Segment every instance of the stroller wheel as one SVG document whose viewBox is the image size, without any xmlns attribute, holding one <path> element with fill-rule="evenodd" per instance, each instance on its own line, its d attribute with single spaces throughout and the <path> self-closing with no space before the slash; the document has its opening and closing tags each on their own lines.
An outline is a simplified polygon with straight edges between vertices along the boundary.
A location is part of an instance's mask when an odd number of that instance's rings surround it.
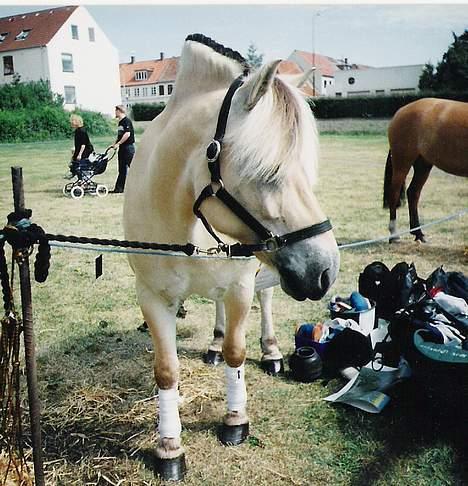
<svg viewBox="0 0 468 486">
<path fill-rule="evenodd" d="M 73 183 L 68 183 L 64 185 L 62 191 L 65 196 L 71 195 L 70 194 L 71 190 L 73 186 Z"/>
<path fill-rule="evenodd" d="M 74 186 L 71 190 L 71 197 L 74 199 L 79 199 L 83 197 L 85 192 L 84 193 L 84 189 L 80 186 Z"/>
<path fill-rule="evenodd" d="M 106 197 L 108 193 L 108 189 L 107 186 L 100 184 L 98 184 L 95 192 L 96 196 L 101 197 Z"/>
</svg>

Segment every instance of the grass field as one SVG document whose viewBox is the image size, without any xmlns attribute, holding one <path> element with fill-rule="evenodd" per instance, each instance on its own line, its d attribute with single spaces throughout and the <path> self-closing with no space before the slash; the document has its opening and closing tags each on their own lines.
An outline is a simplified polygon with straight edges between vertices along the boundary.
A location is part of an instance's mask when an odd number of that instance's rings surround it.
<svg viewBox="0 0 468 486">
<path fill-rule="evenodd" d="M 311 384 L 298 384 L 288 376 L 268 377 L 259 369 L 259 308 L 254 303 L 248 327 L 248 357 L 246 367 L 251 435 L 247 442 L 236 448 L 224 448 L 216 439 L 216 429 L 224 412 L 223 369 L 206 367 L 201 360 L 211 336 L 215 313 L 213 302 L 195 296 L 185 303 L 189 314 L 178 322 L 178 342 L 181 365 L 181 414 L 188 466 L 187 485 L 458 485 L 467 484 L 466 424 L 456 423 L 408 384 L 396 390 L 391 402 L 380 415 L 371 415 L 346 406 L 328 404 L 321 399 L 344 385 L 343 380 L 319 380 Z M 135 297 L 133 277 L 123 254 L 104 253 L 104 276 L 94 279 L 94 260 L 98 253 L 54 248 L 48 282 L 33 285 L 33 295 L 47 485 L 159 485 L 146 463 L 156 436 L 151 342 L 148 335 L 136 330 L 142 319 Z M 0 146 L 0 207 L 3 220 L 12 209 L 10 166 L 23 166 L 26 206 L 33 209 L 33 220 L 50 233 L 122 238 L 121 213 L 123 198 L 119 194 L 100 199 L 87 196 L 78 202 L 62 195 L 63 176 L 67 171 L 70 141 Z M 388 213 L 382 209 L 382 179 L 388 144 L 384 135 L 351 136 L 326 134 L 321 136 L 321 170 L 317 195 L 326 213 L 332 220 L 339 243 L 375 238 L 387 235 Z M 274 310 L 277 334 L 285 356 L 294 350 L 293 332 L 297 324 L 327 319 L 326 303 L 332 294 L 347 295 L 357 288 L 358 273 L 370 262 L 380 260 L 391 266 L 400 261 L 414 262 L 419 275 L 424 278 L 439 265 L 468 274 L 467 244 L 468 216 L 428 228 L 429 244 L 418 245 L 407 235 L 398 246 L 381 243 L 341 252 L 340 276 L 329 294 L 320 302 L 295 302 L 276 288 Z M 423 192 L 420 210 L 423 222 L 433 221 L 467 207 L 468 195 L 466 179 L 454 177 L 434 169 Z M 112 161 L 106 173 L 97 178 L 112 188 L 116 175 L 116 161 Z M 407 207 L 399 210 L 400 230 L 408 227 Z M 94 146 L 102 152 L 112 139 L 95 139 Z"/>
</svg>

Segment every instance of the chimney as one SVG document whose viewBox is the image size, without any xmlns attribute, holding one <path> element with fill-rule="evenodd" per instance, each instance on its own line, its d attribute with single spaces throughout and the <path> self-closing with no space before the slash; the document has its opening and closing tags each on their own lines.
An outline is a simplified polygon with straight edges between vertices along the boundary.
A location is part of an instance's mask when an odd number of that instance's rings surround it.
<svg viewBox="0 0 468 486">
<path fill-rule="evenodd" d="M 348 63 L 348 58 L 344 58 L 344 62 L 346 66 Z"/>
<path fill-rule="evenodd" d="M 160 52 L 160 61 L 164 60 L 164 52 Z"/>
<path fill-rule="evenodd" d="M 134 64 L 135 60 L 135 56 L 132 55 L 131 57 L 130 64 Z"/>
</svg>

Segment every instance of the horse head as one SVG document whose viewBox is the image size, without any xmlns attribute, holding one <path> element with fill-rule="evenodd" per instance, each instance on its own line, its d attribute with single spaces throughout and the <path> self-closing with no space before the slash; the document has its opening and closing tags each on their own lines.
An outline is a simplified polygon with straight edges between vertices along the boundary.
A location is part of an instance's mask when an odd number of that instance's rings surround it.
<svg viewBox="0 0 468 486">
<path fill-rule="evenodd" d="M 289 234 L 320 223 L 327 220 L 313 192 L 317 171 L 318 139 L 315 121 L 310 109 L 296 88 L 276 76 L 279 61 L 274 61 L 247 78 L 232 96 L 223 143 L 219 158 L 223 184 L 232 197 L 251 214 L 253 218 L 275 235 Z M 260 251 L 255 254 L 260 260 L 275 267 L 281 276 L 281 284 L 284 291 L 297 300 L 311 299 L 318 300 L 326 293 L 336 278 L 339 267 L 339 254 L 333 233 L 329 229 L 313 237 L 305 237 L 272 251 Z M 220 201 L 210 197 L 214 201 L 203 205 L 203 213 L 215 229 L 245 244 L 254 244 L 260 241 L 259 234 Z"/>
</svg>

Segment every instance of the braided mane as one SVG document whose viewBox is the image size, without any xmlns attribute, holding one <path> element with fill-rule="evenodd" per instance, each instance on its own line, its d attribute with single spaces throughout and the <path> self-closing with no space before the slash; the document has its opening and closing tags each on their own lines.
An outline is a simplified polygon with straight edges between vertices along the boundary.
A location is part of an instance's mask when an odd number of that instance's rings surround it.
<svg viewBox="0 0 468 486">
<path fill-rule="evenodd" d="M 238 62 L 243 66 L 244 70 L 244 75 L 247 75 L 250 70 L 250 67 L 246 59 L 238 52 L 226 47 L 210 38 L 204 35 L 199 33 L 194 33 L 196 34 L 191 34 L 186 37 L 185 41 L 194 41 L 209 47 L 218 53 L 224 56 L 234 60 Z"/>
</svg>

